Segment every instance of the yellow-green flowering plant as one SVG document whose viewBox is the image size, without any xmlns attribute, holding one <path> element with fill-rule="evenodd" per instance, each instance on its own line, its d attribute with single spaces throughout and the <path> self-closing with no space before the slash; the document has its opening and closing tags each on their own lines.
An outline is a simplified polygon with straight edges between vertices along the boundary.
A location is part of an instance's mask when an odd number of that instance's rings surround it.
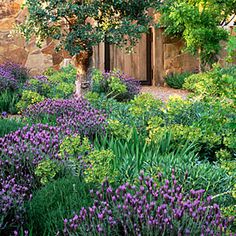
<svg viewBox="0 0 236 236">
<path fill-rule="evenodd" d="M 39 179 L 39 180 L 42 185 L 46 185 L 46 184 L 54 179 L 59 172 L 61 168 L 60 167 L 59 163 L 58 163 L 54 160 L 48 159 L 46 160 L 42 160 L 37 166 L 35 170 L 35 174 Z"/>
</svg>

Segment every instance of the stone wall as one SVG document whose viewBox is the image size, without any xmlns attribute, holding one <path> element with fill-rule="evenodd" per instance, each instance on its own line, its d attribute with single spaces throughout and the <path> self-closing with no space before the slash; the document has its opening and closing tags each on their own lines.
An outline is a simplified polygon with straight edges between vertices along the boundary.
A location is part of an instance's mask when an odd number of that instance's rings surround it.
<svg viewBox="0 0 236 236">
<path fill-rule="evenodd" d="M 40 50 L 36 45 L 34 40 L 29 41 L 27 44 L 22 36 L 14 32 L 14 24 L 23 22 L 27 14 L 27 10 L 21 10 L 21 6 L 25 0 L 0 0 L 0 64 L 8 60 L 10 60 L 23 65 L 29 68 L 32 74 L 39 74 L 49 67 L 54 67 L 55 69 L 59 69 L 61 64 L 63 64 L 64 58 L 70 58 L 65 52 L 56 53 L 54 49 L 54 44 L 49 40 L 47 40 Z M 163 33 L 163 29 L 153 30 L 154 34 L 153 38 L 152 51 L 153 85 L 159 85 L 164 83 L 163 77 L 167 74 L 175 72 L 194 71 L 198 69 L 198 63 L 197 58 L 182 52 L 184 44 L 182 40 L 171 40 L 165 37 Z M 224 58 L 226 52 L 222 51 L 221 58 Z M 101 56 L 102 60 L 104 59 L 104 51 L 99 57 Z M 104 64 L 100 66 L 104 68 Z"/>
<path fill-rule="evenodd" d="M 199 64 L 197 58 L 193 56 L 188 53 L 183 52 L 184 44 L 185 43 L 181 40 L 176 40 L 171 41 L 167 41 L 163 43 L 164 50 L 164 74 L 169 74 L 174 72 L 181 73 L 187 71 L 197 71 L 199 66 Z"/>
<path fill-rule="evenodd" d="M 59 53 L 55 52 L 53 43 L 49 40 L 43 44 L 41 49 L 38 48 L 35 43 L 35 40 L 31 40 L 30 42 L 26 43 L 23 37 L 17 33 L 15 33 L 15 24 L 18 22 L 23 22 L 27 14 L 26 10 L 21 10 L 21 6 L 25 0 L 0 0 L 0 64 L 6 61 L 10 60 L 23 65 L 29 68 L 32 74 L 39 74 L 43 72 L 46 68 L 51 67 L 58 69 L 64 58 L 63 53 Z"/>
</svg>

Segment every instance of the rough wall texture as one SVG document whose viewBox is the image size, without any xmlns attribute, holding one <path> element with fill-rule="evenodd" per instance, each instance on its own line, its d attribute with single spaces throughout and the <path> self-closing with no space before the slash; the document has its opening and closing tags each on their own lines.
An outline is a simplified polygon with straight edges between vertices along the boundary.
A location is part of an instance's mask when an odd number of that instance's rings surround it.
<svg viewBox="0 0 236 236">
<path fill-rule="evenodd" d="M 186 71 L 197 71 L 199 66 L 198 59 L 197 61 L 196 57 L 192 56 L 188 53 L 181 52 L 184 46 L 184 42 L 181 40 L 177 40 L 179 41 L 170 41 L 164 42 L 163 46 L 164 48 L 164 74 L 168 74 L 171 73 L 176 72 L 180 73 Z"/>
<path fill-rule="evenodd" d="M 15 23 L 19 22 L 23 22 L 26 16 L 27 12 L 21 9 L 21 6 L 24 0 L 0 0 L 0 64 L 8 60 L 27 66 L 30 70 L 32 74 L 39 74 L 43 72 L 47 68 L 52 66 L 58 69 L 64 58 L 62 53 L 57 53 L 54 51 L 54 47 L 53 43 L 49 41 L 45 42 L 41 49 L 37 48 L 34 40 L 29 41 L 31 42 L 26 43 L 23 37 L 16 33 L 14 29 Z"/>
</svg>

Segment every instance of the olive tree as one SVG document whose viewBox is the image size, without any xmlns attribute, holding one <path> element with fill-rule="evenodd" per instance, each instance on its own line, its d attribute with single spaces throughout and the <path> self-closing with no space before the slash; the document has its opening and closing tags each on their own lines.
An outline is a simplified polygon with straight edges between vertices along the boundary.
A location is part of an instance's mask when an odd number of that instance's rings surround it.
<svg viewBox="0 0 236 236">
<path fill-rule="evenodd" d="M 114 44 L 120 47 L 125 47 L 128 51 L 134 46 L 141 37 L 142 33 L 147 32 L 152 20 L 148 13 L 148 9 L 158 2 L 157 1 L 147 0 L 59 0 L 26 0 L 25 7 L 28 7 L 28 17 L 26 21 L 20 28 L 27 39 L 36 36 L 38 44 L 49 37 L 55 40 L 57 50 L 63 49 L 69 52 L 76 59 L 78 70 L 78 80 L 84 80 L 88 66 L 89 59 L 93 53 L 93 47 L 104 41 L 110 44 Z"/>
</svg>

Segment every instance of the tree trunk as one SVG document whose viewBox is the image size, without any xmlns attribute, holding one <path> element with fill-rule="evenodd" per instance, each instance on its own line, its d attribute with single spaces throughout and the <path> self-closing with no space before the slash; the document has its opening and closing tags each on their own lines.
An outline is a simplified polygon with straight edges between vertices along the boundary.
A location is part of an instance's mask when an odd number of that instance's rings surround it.
<svg viewBox="0 0 236 236">
<path fill-rule="evenodd" d="M 77 70 L 76 87 L 75 97 L 79 97 L 83 96 L 85 90 L 89 88 L 90 84 L 90 80 L 89 82 L 87 78 L 87 74 L 90 64 L 91 64 L 91 60 L 93 53 L 92 49 L 88 51 L 85 51 L 81 52 L 74 57 L 75 61 L 75 65 Z"/>
<path fill-rule="evenodd" d="M 199 48 L 198 51 L 199 65 L 199 71 L 201 74 L 202 70 L 202 65 L 201 52 L 201 48 Z"/>
</svg>

